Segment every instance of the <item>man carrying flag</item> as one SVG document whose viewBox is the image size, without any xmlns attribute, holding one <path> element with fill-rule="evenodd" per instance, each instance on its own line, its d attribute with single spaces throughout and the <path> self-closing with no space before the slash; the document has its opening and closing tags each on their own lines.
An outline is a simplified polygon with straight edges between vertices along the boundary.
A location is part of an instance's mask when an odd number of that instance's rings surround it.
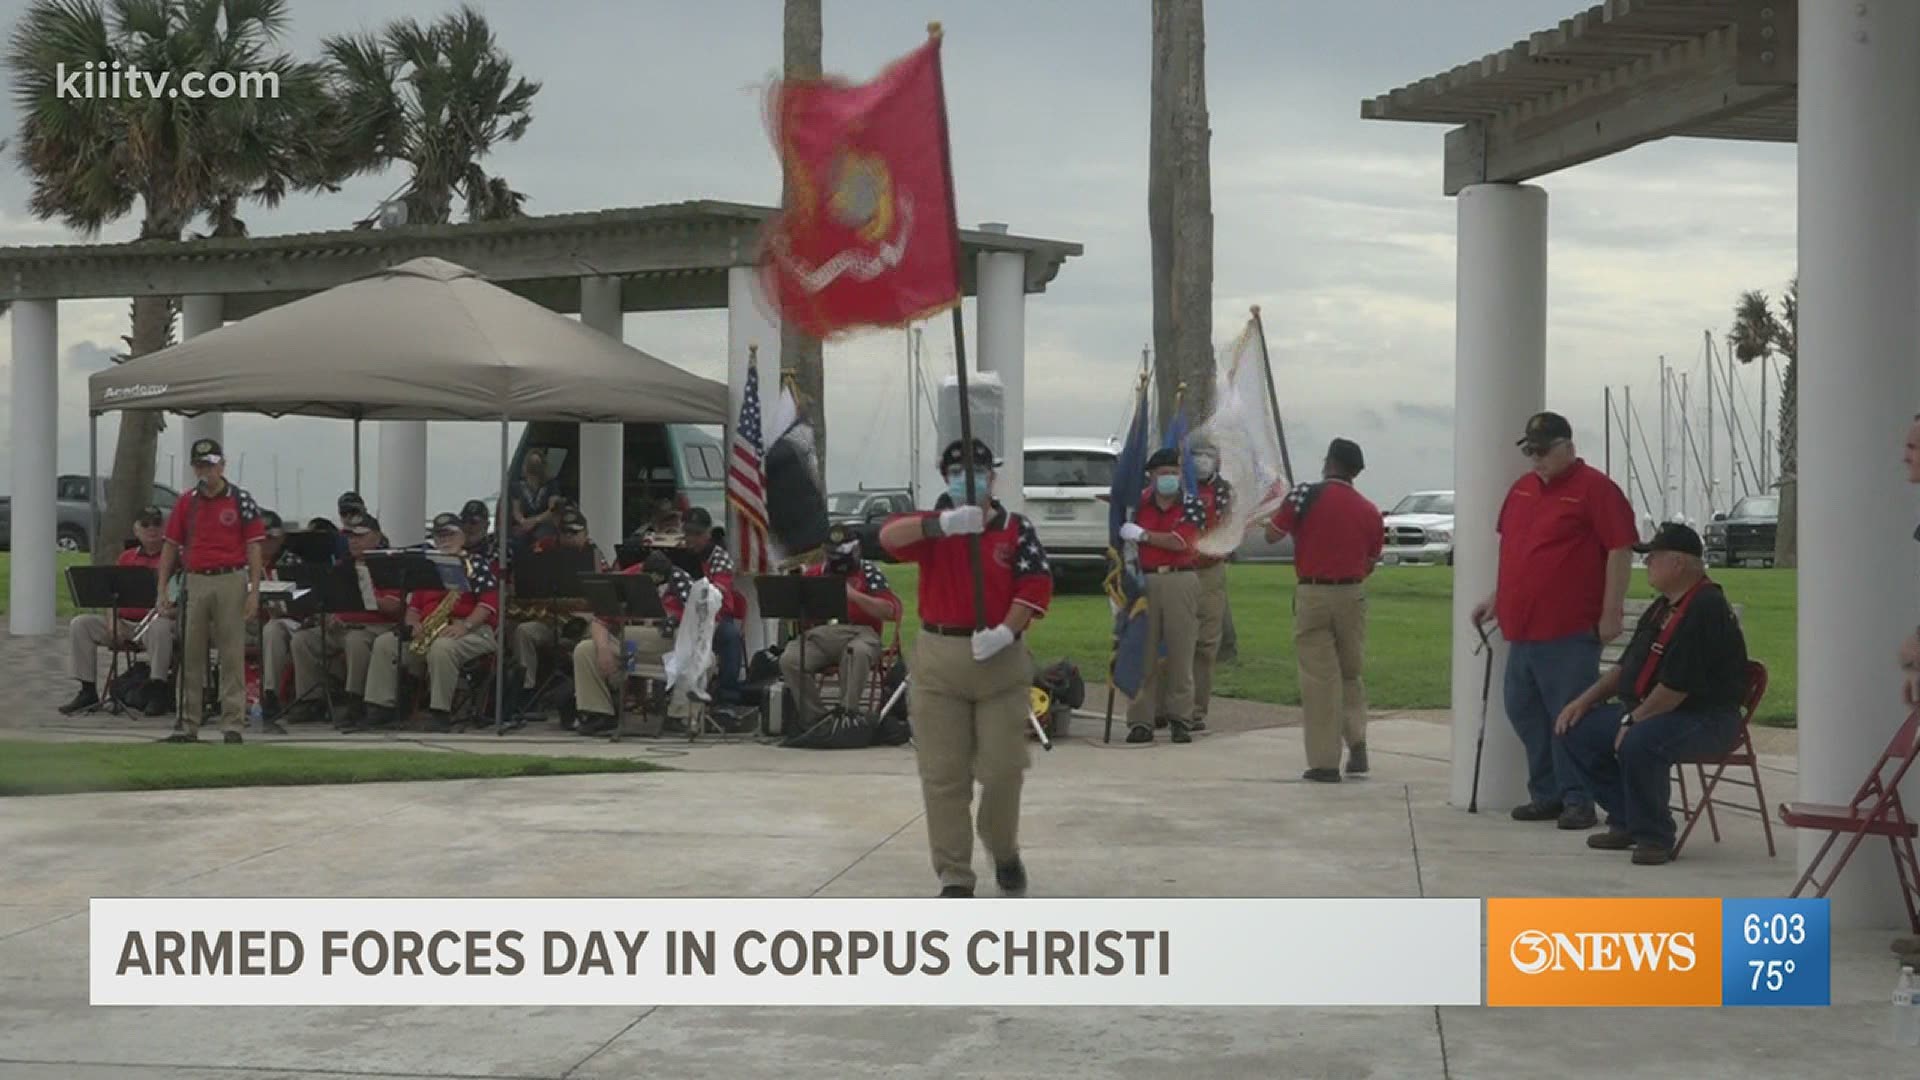
<svg viewBox="0 0 1920 1080">
<path fill-rule="evenodd" d="M 1140 567 L 1147 576 L 1146 679 L 1128 708 L 1129 743 L 1151 743 L 1157 719 L 1169 723 L 1173 743 L 1191 743 L 1190 727 L 1193 716 L 1193 666 L 1198 628 L 1200 589 L 1194 570 L 1197 542 L 1206 517 L 1199 499 L 1182 491 L 1180 456 L 1176 449 L 1161 449 L 1148 459 L 1147 468 L 1152 483 L 1132 521 L 1120 529 L 1121 539 L 1140 544 Z M 1153 663 L 1164 644 L 1164 663 Z"/>
</svg>

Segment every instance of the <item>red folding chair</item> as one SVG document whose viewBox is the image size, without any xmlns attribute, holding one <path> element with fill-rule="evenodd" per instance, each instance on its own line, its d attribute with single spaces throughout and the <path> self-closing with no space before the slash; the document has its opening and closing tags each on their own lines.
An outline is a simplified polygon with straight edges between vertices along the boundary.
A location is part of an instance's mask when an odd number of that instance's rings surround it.
<svg viewBox="0 0 1920 1080">
<path fill-rule="evenodd" d="M 1789 827 L 1824 830 L 1829 834 L 1789 895 L 1796 898 L 1812 883 L 1815 897 L 1825 897 L 1864 838 L 1870 835 L 1887 837 L 1913 932 L 1920 933 L 1920 859 L 1916 859 L 1913 841 L 1920 828 L 1906 815 L 1898 787 L 1920 754 L 1920 711 L 1909 713 L 1848 805 L 1786 802 L 1779 809 L 1781 821 Z M 1842 835 L 1851 837 L 1824 876 L 1817 876 Z"/>
<path fill-rule="evenodd" d="M 1721 836 L 1714 807 L 1755 814 L 1762 824 L 1769 857 L 1776 856 L 1776 847 L 1758 769 L 1757 754 L 1750 738 L 1750 726 L 1767 689 L 1768 671 L 1763 663 L 1750 659 L 1746 667 L 1747 682 L 1738 736 L 1731 749 L 1720 757 L 1681 758 L 1673 763 L 1673 773 L 1680 804 L 1675 808 L 1686 820 L 1674 846 L 1673 855 L 1678 856 L 1704 812 L 1714 843 L 1720 843 Z M 1754 791 L 1755 803 L 1733 802 L 1715 796 L 1716 788 L 1723 782 Z M 1695 769 L 1701 788 L 1699 802 L 1689 800 L 1685 771 L 1689 765 Z M 1747 777 L 1724 775 L 1729 767 L 1746 769 Z"/>
</svg>

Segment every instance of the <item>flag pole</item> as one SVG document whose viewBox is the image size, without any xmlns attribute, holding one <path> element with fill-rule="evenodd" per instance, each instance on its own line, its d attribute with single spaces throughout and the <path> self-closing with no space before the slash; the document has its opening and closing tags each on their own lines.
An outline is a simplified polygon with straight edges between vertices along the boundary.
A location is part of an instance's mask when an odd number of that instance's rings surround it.
<svg viewBox="0 0 1920 1080">
<path fill-rule="evenodd" d="M 1253 305 L 1250 310 L 1260 344 L 1260 352 L 1266 376 L 1268 394 L 1280 450 L 1284 475 L 1289 488 L 1295 482 L 1277 398 L 1277 391 L 1272 369 L 1259 305 Z"/>
</svg>

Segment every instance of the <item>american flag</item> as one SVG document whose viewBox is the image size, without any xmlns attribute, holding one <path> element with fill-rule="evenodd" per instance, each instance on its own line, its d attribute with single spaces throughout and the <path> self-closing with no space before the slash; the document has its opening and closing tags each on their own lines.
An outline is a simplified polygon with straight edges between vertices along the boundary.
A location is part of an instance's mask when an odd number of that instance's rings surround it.
<svg viewBox="0 0 1920 1080">
<path fill-rule="evenodd" d="M 726 487 L 728 503 L 732 507 L 736 523 L 735 535 L 739 537 L 741 570 L 749 574 L 766 572 L 772 566 L 767 545 L 767 520 L 762 450 L 762 415 L 759 397 L 758 367 L 749 365 L 739 420 L 733 431 Z"/>
</svg>

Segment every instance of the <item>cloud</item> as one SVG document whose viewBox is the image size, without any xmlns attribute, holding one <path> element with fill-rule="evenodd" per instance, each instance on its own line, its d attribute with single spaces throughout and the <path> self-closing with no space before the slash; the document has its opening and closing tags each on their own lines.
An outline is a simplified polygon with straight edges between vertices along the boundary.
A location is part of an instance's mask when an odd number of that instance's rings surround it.
<svg viewBox="0 0 1920 1080">
<path fill-rule="evenodd" d="M 1451 429 L 1454 412 L 1452 405 L 1437 405 L 1408 402 L 1396 402 L 1393 406 L 1393 411 L 1396 417 L 1417 423 L 1429 424 Z"/>
</svg>

